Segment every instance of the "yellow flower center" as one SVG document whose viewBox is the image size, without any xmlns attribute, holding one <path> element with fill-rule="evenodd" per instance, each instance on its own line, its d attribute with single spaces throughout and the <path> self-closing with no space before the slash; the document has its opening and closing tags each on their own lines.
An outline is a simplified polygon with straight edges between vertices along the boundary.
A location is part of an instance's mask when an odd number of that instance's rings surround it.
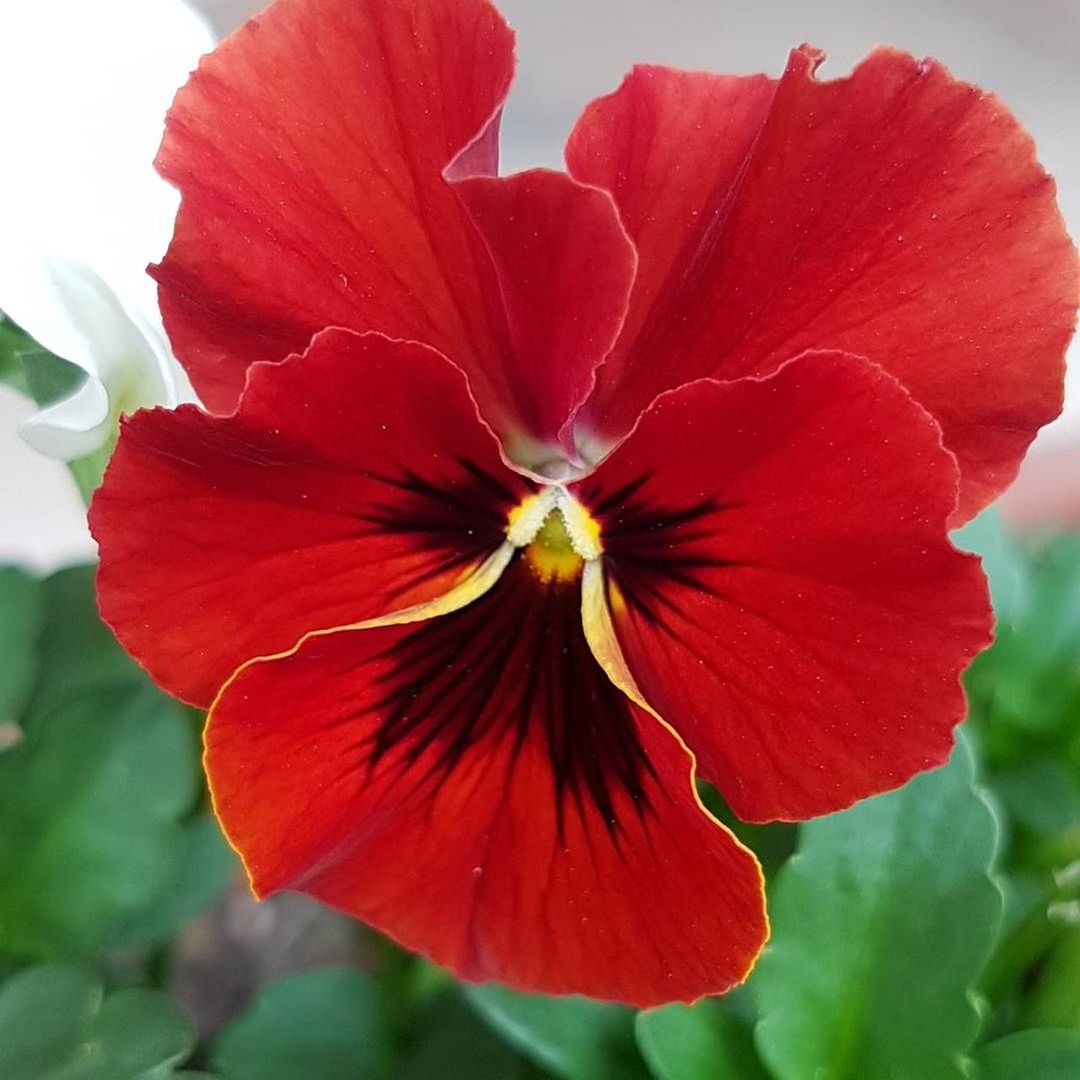
<svg viewBox="0 0 1080 1080">
<path fill-rule="evenodd" d="M 533 573 L 543 582 L 559 581 L 564 582 L 576 581 L 581 575 L 584 561 L 575 549 L 563 515 L 559 510 L 553 510 L 549 514 L 534 538 L 525 548 L 525 557 Z"/>
<path fill-rule="evenodd" d="M 528 497 L 510 513 L 507 528 L 507 537 L 515 547 L 523 548 L 526 560 L 537 578 L 544 582 L 567 582 L 579 580 L 585 562 L 599 557 L 602 552 L 599 524 L 586 509 L 562 487 L 551 487 Z"/>
</svg>

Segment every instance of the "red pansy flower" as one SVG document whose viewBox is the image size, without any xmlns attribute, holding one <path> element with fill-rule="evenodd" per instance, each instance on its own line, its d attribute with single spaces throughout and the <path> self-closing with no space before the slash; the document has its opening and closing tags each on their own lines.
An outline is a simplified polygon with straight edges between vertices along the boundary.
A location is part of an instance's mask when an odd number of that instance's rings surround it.
<svg viewBox="0 0 1080 1080">
<path fill-rule="evenodd" d="M 649 1004 L 722 991 L 745 977 L 767 933 L 757 862 L 698 802 L 695 768 L 745 820 L 799 819 L 841 808 L 944 761 L 965 706 L 958 674 L 989 638 L 989 610 L 978 561 L 952 548 L 945 529 L 972 516 L 1009 481 L 1037 428 L 1057 413 L 1077 291 L 1076 258 L 1027 136 L 998 102 L 933 64 L 882 48 L 840 81 L 816 80 L 817 52 L 798 48 L 778 81 L 640 68 L 584 113 L 567 146 L 568 173 L 540 170 L 497 178 L 497 124 L 513 71 L 512 34 L 486 0 L 279 0 L 205 59 L 172 108 L 158 166 L 184 193 L 172 247 L 155 273 L 170 337 L 208 408 L 146 411 L 128 419 L 93 513 L 103 616 L 163 687 L 210 711 L 205 756 L 216 809 L 259 894 L 298 888 L 367 921 L 467 978 Z"/>
</svg>

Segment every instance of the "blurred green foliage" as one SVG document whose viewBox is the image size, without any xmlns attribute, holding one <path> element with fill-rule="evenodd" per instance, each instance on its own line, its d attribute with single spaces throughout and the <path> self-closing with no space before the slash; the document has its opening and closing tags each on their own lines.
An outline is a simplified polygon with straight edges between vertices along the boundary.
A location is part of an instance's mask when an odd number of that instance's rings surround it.
<svg viewBox="0 0 1080 1080">
<path fill-rule="evenodd" d="M 197 1031 L 174 997 L 176 967 L 239 869 L 209 812 L 198 759 L 199 717 L 162 695 L 121 651 L 96 615 L 91 568 L 69 569 L 41 580 L 15 568 L 0 569 L 0 1077 L 4 1080 L 159 1080 L 199 1076 L 230 1080 L 757 1080 L 1077 1080 L 1080 1070 L 1080 538 L 1055 536 L 1019 543 L 988 514 L 956 538 L 984 554 L 999 618 L 997 641 L 968 672 L 971 718 L 951 763 L 893 792 L 803 826 L 734 827 L 762 857 L 769 883 L 773 939 L 748 985 L 724 998 L 642 1012 L 582 999 L 547 999 L 490 986 L 465 987 L 357 924 L 357 965 L 323 967 L 266 981 L 218 1028 Z"/>
</svg>

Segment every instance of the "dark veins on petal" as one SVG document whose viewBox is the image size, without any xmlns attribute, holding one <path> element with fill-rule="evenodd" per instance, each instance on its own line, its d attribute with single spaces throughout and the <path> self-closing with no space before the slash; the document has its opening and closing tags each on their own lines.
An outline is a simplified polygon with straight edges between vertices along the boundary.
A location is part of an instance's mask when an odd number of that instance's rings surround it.
<svg viewBox="0 0 1080 1080">
<path fill-rule="evenodd" d="M 645 779 L 655 773 L 637 740 L 629 702 L 605 675 L 591 654 L 582 629 L 580 583 L 539 580 L 519 554 L 494 589 L 456 613 L 416 625 L 384 655 L 392 664 L 375 691 L 381 694 L 373 709 L 384 719 L 365 747 L 370 769 L 391 754 L 417 787 L 439 784 L 477 744 L 499 745 L 512 739 L 511 762 L 515 762 L 527 744 L 538 746 L 551 765 L 552 789 L 561 834 L 569 805 L 583 817 L 594 807 L 617 842 L 620 831 L 618 809 L 628 795 L 638 815 L 649 813 Z"/>
<path fill-rule="evenodd" d="M 523 482 L 515 493 L 500 479 L 467 458 L 455 456 L 446 476 L 437 478 L 423 477 L 407 469 L 396 477 L 378 477 L 389 489 L 386 501 L 377 501 L 357 515 L 367 524 L 390 533 L 446 538 L 448 544 L 422 575 L 413 574 L 409 581 L 410 586 L 435 577 L 457 567 L 470 568 L 497 548 L 505 539 L 505 531 L 510 512 L 532 488 Z"/>
<path fill-rule="evenodd" d="M 609 602 L 617 602 L 611 594 L 614 588 L 626 602 L 660 626 L 665 627 L 664 609 L 672 604 L 669 585 L 674 582 L 693 590 L 716 592 L 706 575 L 708 571 L 741 565 L 736 561 L 715 556 L 716 518 L 735 506 L 710 496 L 686 505 L 670 507 L 641 494 L 648 477 L 637 478 L 611 493 L 592 489 L 586 479 L 577 494 L 601 524 Z"/>
</svg>

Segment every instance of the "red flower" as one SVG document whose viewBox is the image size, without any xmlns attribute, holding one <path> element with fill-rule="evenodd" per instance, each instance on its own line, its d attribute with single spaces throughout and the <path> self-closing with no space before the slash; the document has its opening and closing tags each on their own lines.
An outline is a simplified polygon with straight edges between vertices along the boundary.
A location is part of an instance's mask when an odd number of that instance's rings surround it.
<svg viewBox="0 0 1080 1080">
<path fill-rule="evenodd" d="M 171 250 L 155 272 L 172 341 L 214 417 L 191 406 L 129 418 L 91 517 L 101 548 L 100 605 L 120 639 L 165 688 L 210 711 L 205 756 L 217 811 L 259 894 L 297 888 L 366 920 L 466 977 L 647 1004 L 723 991 L 746 975 L 767 933 L 757 862 L 697 801 L 694 762 L 745 820 L 798 819 L 840 808 L 944 761 L 965 706 L 958 673 L 988 640 L 989 610 L 978 561 L 951 548 L 945 527 L 969 518 L 1009 481 L 1037 428 L 1057 412 L 1078 287 L 1075 256 L 1028 138 L 997 100 L 897 51 L 877 50 L 845 80 L 816 81 L 817 52 L 797 49 L 780 81 L 637 68 L 616 93 L 591 105 L 569 139 L 567 175 L 542 169 L 496 179 L 497 125 L 513 67 L 511 34 L 486 0 L 280 0 L 207 57 L 173 106 L 158 165 L 185 196 Z"/>
</svg>

